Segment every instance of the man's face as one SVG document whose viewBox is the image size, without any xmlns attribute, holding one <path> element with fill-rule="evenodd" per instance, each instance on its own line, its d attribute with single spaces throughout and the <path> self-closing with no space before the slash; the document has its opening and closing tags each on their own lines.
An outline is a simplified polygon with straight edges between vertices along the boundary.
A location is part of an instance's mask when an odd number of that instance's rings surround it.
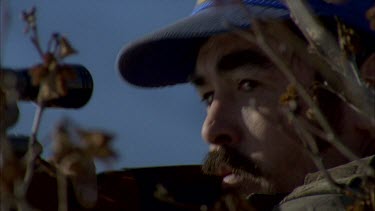
<svg viewBox="0 0 375 211">
<path fill-rule="evenodd" d="M 203 101 L 207 103 L 207 115 L 202 128 L 202 136 L 210 145 L 210 152 L 203 167 L 206 172 L 223 176 L 223 185 L 230 188 L 234 188 L 245 194 L 283 192 L 291 191 L 294 187 L 302 183 L 305 175 L 316 169 L 293 132 L 292 126 L 286 121 L 279 102 L 279 98 L 285 91 L 288 83 L 281 73 L 255 45 L 235 35 L 228 34 L 213 37 L 202 47 L 198 56 L 195 73 L 191 81 L 196 87 Z"/>
</svg>

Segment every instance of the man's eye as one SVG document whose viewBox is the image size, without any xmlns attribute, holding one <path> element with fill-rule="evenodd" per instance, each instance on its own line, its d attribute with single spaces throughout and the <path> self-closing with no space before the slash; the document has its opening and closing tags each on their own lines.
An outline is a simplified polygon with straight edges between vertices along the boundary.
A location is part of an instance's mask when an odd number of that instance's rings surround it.
<svg viewBox="0 0 375 211">
<path fill-rule="evenodd" d="M 243 80 L 241 80 L 238 84 L 238 90 L 247 92 L 251 91 L 259 85 L 259 82 L 253 80 L 245 79 Z"/>
<path fill-rule="evenodd" d="M 209 92 L 205 93 L 202 97 L 202 102 L 205 102 L 207 106 L 208 105 L 211 105 L 212 102 L 214 97 L 214 92 Z"/>
</svg>

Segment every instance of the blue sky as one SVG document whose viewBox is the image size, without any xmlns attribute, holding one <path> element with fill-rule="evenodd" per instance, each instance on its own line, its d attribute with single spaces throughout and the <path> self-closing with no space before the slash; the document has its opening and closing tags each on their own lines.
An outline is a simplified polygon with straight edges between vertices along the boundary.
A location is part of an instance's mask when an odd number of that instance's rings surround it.
<svg viewBox="0 0 375 211">
<path fill-rule="evenodd" d="M 24 23 L 21 19 L 21 11 L 36 5 L 39 30 L 42 42 L 45 46 L 51 33 L 58 32 L 66 36 L 80 53 L 67 59 L 66 63 L 80 63 L 90 70 L 94 80 L 94 90 L 92 98 L 86 106 L 77 110 L 49 109 L 44 113 L 39 136 L 47 156 L 51 146 L 48 135 L 52 132 L 54 126 L 64 117 L 68 117 L 84 128 L 105 130 L 115 134 L 114 146 L 120 155 L 119 159 L 110 166 L 98 165 L 99 170 L 116 169 L 124 167 L 137 167 L 167 165 L 200 164 L 207 150 L 207 145 L 202 141 L 200 130 L 204 117 L 205 109 L 192 87 L 187 85 L 155 89 L 140 89 L 125 83 L 120 77 L 115 67 L 115 59 L 122 46 L 138 38 L 178 19 L 189 15 L 195 3 L 195 0 L 124 0 L 120 1 L 72 0 L 37 1 L 33 0 L 1 0 L 9 12 L 10 19 L 2 19 L 3 28 L 1 32 L 1 61 L 3 66 L 17 68 L 30 66 L 40 62 L 39 58 L 28 37 L 23 33 Z M 18 134 L 30 134 L 35 107 L 32 103 L 20 102 L 19 106 L 20 110 L 20 118 L 17 124 L 10 132 Z"/>
</svg>

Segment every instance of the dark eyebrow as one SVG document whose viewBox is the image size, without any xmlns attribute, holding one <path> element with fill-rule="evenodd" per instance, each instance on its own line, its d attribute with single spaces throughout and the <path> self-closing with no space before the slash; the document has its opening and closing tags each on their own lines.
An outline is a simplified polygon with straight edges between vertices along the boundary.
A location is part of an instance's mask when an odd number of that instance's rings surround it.
<svg viewBox="0 0 375 211">
<path fill-rule="evenodd" d="M 216 66 L 219 73 L 223 73 L 228 72 L 242 66 L 250 65 L 255 66 L 262 68 L 268 68 L 273 63 L 264 54 L 259 51 L 252 49 L 246 49 L 244 50 L 236 51 L 223 56 L 217 63 Z M 197 87 L 206 85 L 206 81 L 204 77 L 195 73 L 192 73 L 187 80 Z"/>
<path fill-rule="evenodd" d="M 250 49 L 246 49 L 244 50 L 236 51 L 229 54 L 223 56 L 218 62 L 216 66 L 219 73 L 226 72 L 237 68 L 243 66 L 250 65 L 265 68 L 269 67 L 272 64 L 268 57 L 256 50 Z"/>
</svg>

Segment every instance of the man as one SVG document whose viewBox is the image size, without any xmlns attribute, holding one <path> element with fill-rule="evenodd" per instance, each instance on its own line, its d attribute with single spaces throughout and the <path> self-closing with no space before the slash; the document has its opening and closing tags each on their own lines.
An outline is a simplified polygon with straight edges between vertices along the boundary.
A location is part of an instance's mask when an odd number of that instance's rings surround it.
<svg viewBox="0 0 375 211">
<path fill-rule="evenodd" d="M 283 45 L 275 34 L 268 35 L 270 46 L 277 51 L 293 76 L 289 78 L 281 66 L 257 40 L 257 32 L 253 27 L 256 23 L 254 19 L 269 21 L 281 20 L 291 25 L 290 12 L 284 4 L 275 0 L 263 1 L 250 0 L 238 1 L 229 1 L 199 0 L 191 16 L 163 29 L 124 48 L 118 57 L 118 66 L 123 77 L 130 83 L 145 87 L 157 87 L 189 82 L 195 86 L 202 99 L 207 105 L 207 115 L 202 128 L 202 136 L 209 143 L 210 151 L 202 167 L 206 173 L 221 176 L 224 189 L 248 198 L 252 207 L 264 210 L 272 208 L 283 210 L 317 209 L 336 210 L 356 206 L 356 202 L 361 202 L 364 207 L 371 207 L 366 198 L 347 197 L 343 192 L 358 193 L 344 186 L 358 175 L 365 179 L 374 175 L 367 163 L 370 158 L 363 162 L 346 164 L 351 160 L 342 148 L 338 149 L 328 136 L 336 134 L 341 143 L 355 155 L 361 158 L 375 154 L 374 116 L 366 117 L 336 95 L 325 85 L 326 81 L 315 65 L 306 63 L 306 58 L 313 55 L 302 55 L 293 46 Z M 368 27 L 368 22 L 364 16 L 365 12 L 375 1 L 348 2 L 336 5 L 317 0 L 309 2 L 312 9 L 325 20 L 336 16 L 342 22 L 357 26 L 359 31 L 370 36 L 374 35 Z M 304 96 L 301 88 L 306 91 L 320 108 L 334 132 L 329 134 L 330 127 L 325 127 L 317 112 Z M 370 63 L 366 59 L 369 55 L 366 50 L 360 63 Z M 295 26 L 290 26 L 298 37 L 303 37 Z M 347 166 L 331 169 L 328 174 L 323 168 L 329 169 L 343 164 Z M 280 200 L 295 189 L 296 190 L 277 205 Z M 368 190 L 360 190 L 361 195 Z M 261 204 L 266 197 L 266 204 Z"/>
</svg>

